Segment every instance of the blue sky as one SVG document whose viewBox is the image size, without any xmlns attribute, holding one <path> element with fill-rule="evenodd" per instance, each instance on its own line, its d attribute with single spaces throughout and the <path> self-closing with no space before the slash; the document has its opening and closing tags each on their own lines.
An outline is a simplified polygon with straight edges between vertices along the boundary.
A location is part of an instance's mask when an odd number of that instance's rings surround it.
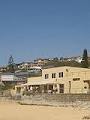
<svg viewBox="0 0 90 120">
<path fill-rule="evenodd" d="M 69 56 L 82 55 L 83 49 L 87 48 L 88 52 L 90 52 L 90 0 L 0 0 L 0 65 L 4 65 L 8 63 L 8 59 L 10 55 L 13 55 L 15 63 L 19 62 L 31 60 L 41 57 L 43 58 L 54 57 L 64 57 Z"/>
</svg>

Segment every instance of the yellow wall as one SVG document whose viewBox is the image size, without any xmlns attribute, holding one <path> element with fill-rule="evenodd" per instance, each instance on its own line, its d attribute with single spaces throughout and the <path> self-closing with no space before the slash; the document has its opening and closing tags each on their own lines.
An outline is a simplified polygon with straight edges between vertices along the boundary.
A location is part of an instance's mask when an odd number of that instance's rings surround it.
<svg viewBox="0 0 90 120">
<path fill-rule="evenodd" d="M 32 82 L 32 83 L 36 81 L 37 82 L 38 81 L 42 81 L 42 77 L 31 77 L 27 79 L 27 82 L 28 84 Z"/>
<path fill-rule="evenodd" d="M 88 83 L 85 83 L 84 80 L 90 80 L 90 69 L 83 68 L 69 67 L 66 66 L 62 67 L 57 67 L 53 68 L 45 69 L 42 70 L 42 76 L 40 77 L 36 77 L 28 78 L 28 80 L 26 84 L 29 85 L 34 85 L 43 83 L 46 84 L 50 84 L 50 81 L 52 85 L 53 83 L 53 88 L 56 83 L 58 91 L 57 93 L 61 92 L 60 91 L 60 86 L 58 85 L 63 84 L 64 84 L 64 93 L 87 93 L 89 89 L 89 87 Z M 63 72 L 63 77 L 59 78 L 59 73 L 62 72 Z M 52 73 L 56 73 L 56 78 L 52 78 Z M 47 79 L 45 79 L 45 74 L 48 74 L 49 76 L 49 78 Z M 80 78 L 80 80 L 76 81 L 72 79 L 75 78 Z M 70 85 L 70 81 L 71 83 L 71 88 Z M 86 89 L 84 88 L 87 87 Z"/>
<path fill-rule="evenodd" d="M 84 93 L 88 91 L 88 87 L 89 87 L 87 83 L 84 83 L 84 80 L 90 80 L 90 69 L 82 68 L 70 67 L 66 67 L 67 66 L 63 67 L 58 67 L 46 69 L 45 68 L 42 72 L 42 80 L 47 80 L 45 81 L 49 80 L 53 80 L 56 81 L 57 84 L 64 84 L 64 93 L 69 93 L 69 81 L 71 81 L 71 93 Z M 59 78 L 59 72 L 63 72 L 63 77 L 61 78 Z M 52 73 L 56 73 L 56 78 L 52 78 Z M 49 74 L 49 78 L 47 79 L 45 79 L 45 74 Z M 80 80 L 76 81 L 73 80 L 73 78 L 80 78 Z M 87 87 L 87 89 L 86 89 L 83 87 Z"/>
</svg>

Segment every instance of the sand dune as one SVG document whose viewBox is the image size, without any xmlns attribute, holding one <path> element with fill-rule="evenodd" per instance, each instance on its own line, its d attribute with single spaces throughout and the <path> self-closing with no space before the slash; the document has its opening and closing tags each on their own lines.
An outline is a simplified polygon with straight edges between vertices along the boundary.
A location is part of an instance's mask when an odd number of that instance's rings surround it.
<svg viewBox="0 0 90 120">
<path fill-rule="evenodd" d="M 90 114 L 89 110 L 84 110 L 79 108 L 65 107 L 58 107 L 42 106 L 38 106 L 24 105 L 20 105 L 16 103 L 12 102 L 0 102 L 0 120 L 82 120 L 83 117 L 88 115 Z"/>
</svg>

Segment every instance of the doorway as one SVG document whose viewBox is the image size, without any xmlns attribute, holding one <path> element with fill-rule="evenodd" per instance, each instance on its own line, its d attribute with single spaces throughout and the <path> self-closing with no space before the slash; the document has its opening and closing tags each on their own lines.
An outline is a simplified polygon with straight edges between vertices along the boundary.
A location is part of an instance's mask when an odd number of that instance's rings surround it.
<svg viewBox="0 0 90 120">
<path fill-rule="evenodd" d="M 60 93 L 64 93 L 64 84 L 59 84 L 59 91 Z"/>
</svg>

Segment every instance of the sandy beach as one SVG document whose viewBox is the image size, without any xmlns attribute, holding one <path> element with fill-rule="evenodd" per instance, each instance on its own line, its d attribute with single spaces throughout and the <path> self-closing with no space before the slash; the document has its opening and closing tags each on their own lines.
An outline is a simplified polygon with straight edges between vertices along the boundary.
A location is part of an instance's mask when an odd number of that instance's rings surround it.
<svg viewBox="0 0 90 120">
<path fill-rule="evenodd" d="M 65 107 L 56 107 L 44 106 L 40 106 L 24 105 L 19 105 L 18 103 L 10 102 L 0 102 L 0 120 L 82 120 L 83 117 L 86 116 L 90 115 L 90 111 L 89 110 L 79 109 L 81 108 Z"/>
</svg>

